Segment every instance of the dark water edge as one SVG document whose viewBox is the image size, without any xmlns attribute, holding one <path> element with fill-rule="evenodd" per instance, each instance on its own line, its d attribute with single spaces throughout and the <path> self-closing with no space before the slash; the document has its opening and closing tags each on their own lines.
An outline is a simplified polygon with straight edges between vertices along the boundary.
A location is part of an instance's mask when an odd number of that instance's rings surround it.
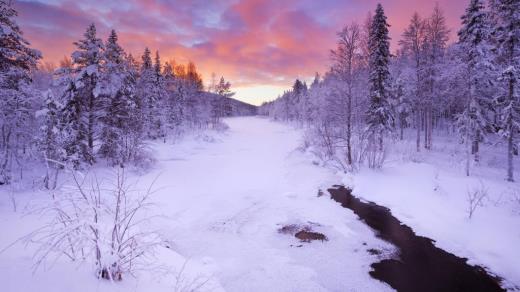
<svg viewBox="0 0 520 292">
<path fill-rule="evenodd" d="M 380 206 L 372 202 L 364 202 L 352 195 L 351 190 L 342 186 L 336 186 L 328 190 L 332 199 L 340 203 L 344 207 L 350 209 L 366 224 L 376 231 L 378 237 L 394 245 L 399 249 L 398 258 L 386 259 L 372 264 L 371 276 L 388 284 L 399 292 L 482 292 L 505 291 L 500 285 L 500 279 L 490 275 L 481 267 L 467 264 L 467 259 L 458 257 L 435 246 L 433 240 L 422 236 L 417 236 L 411 228 L 403 224 L 393 216 L 388 208 Z"/>
</svg>

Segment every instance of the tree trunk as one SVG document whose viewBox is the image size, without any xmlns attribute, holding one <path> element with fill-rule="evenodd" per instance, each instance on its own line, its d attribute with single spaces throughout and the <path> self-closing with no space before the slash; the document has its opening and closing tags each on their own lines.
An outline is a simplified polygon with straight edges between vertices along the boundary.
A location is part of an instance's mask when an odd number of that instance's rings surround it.
<svg viewBox="0 0 520 292">
<path fill-rule="evenodd" d="M 508 125 L 507 126 L 509 131 L 508 144 L 508 160 L 507 181 L 514 182 L 514 168 L 513 164 L 514 146 L 514 135 L 515 129 L 513 123 L 513 113 L 511 112 L 509 115 Z M 514 83 L 512 75 L 509 81 L 509 98 L 511 105 L 509 111 L 513 111 L 515 102 L 514 97 Z"/>
<path fill-rule="evenodd" d="M 351 126 L 352 120 L 352 97 L 350 85 L 349 86 L 349 93 L 347 103 L 347 154 L 347 162 L 350 167 L 352 164 L 352 159 L 351 138 Z"/>
<path fill-rule="evenodd" d="M 513 171 L 514 171 L 513 166 L 514 168 L 513 164 L 514 146 L 513 148 L 514 140 L 514 136 L 512 127 L 512 123 L 510 120 L 510 124 L 509 126 L 511 130 L 508 139 L 508 164 L 507 177 L 507 181 L 514 182 L 514 178 Z"/>
<path fill-rule="evenodd" d="M 479 150 L 480 134 L 480 130 L 477 130 L 472 144 L 471 153 L 472 154 L 474 155 L 474 161 L 478 163 L 480 159 L 479 154 Z"/>
<path fill-rule="evenodd" d="M 416 131 L 417 129 L 416 142 L 417 152 L 420 152 L 421 147 L 420 143 L 421 133 L 421 114 L 419 110 L 416 115 Z"/>
<path fill-rule="evenodd" d="M 89 98 L 88 109 L 88 138 L 87 136 L 88 141 L 88 145 L 91 151 L 93 153 L 94 136 L 93 130 L 94 126 L 95 119 L 94 118 L 94 97 L 92 93 L 91 93 Z"/>
</svg>

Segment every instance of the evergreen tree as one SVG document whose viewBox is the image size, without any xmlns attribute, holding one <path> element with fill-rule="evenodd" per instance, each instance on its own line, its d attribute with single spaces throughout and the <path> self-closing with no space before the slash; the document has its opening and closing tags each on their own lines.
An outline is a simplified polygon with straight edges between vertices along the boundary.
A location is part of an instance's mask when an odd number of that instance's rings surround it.
<svg viewBox="0 0 520 292">
<path fill-rule="evenodd" d="M 178 94 L 176 94 L 176 90 L 177 78 L 174 71 L 175 69 L 173 63 L 166 62 L 164 66 L 163 74 L 165 91 L 165 100 L 166 116 L 165 120 L 168 128 L 172 130 L 179 127 L 182 123 L 181 118 L 181 111 L 180 107 L 181 105 L 178 99 Z"/>
<path fill-rule="evenodd" d="M 466 92 L 467 98 L 464 110 L 458 117 L 459 130 L 463 136 L 468 149 L 467 149 L 466 174 L 469 175 L 470 154 L 474 154 L 474 160 L 479 162 L 479 145 L 482 135 L 486 132 L 486 128 L 489 123 L 487 117 L 487 109 L 490 105 L 490 98 L 491 92 L 487 89 L 492 88 L 492 67 L 489 59 L 491 52 L 488 42 L 490 34 L 490 28 L 488 24 L 488 15 L 484 9 L 484 5 L 481 0 L 471 0 L 471 1 L 465 13 L 462 17 L 462 27 L 459 32 L 459 44 L 464 55 L 463 60 L 466 66 L 466 70 L 467 74 L 466 79 L 468 83 L 467 88 L 470 89 Z"/>
<path fill-rule="evenodd" d="M 157 80 L 157 75 L 153 65 L 150 50 L 146 48 L 142 57 L 142 61 L 140 71 L 140 77 L 138 83 L 138 95 L 141 101 L 141 106 L 142 116 L 144 120 L 144 129 L 147 138 L 152 139 L 159 138 L 156 129 L 156 112 L 158 99 L 155 87 Z"/>
<path fill-rule="evenodd" d="M 385 132 L 391 131 L 393 127 L 394 119 L 388 99 L 388 84 L 390 76 L 389 67 L 390 54 L 389 45 L 388 26 L 382 5 L 378 4 L 375 14 L 373 18 L 370 32 L 369 45 L 370 58 L 369 59 L 370 105 L 367 114 L 368 133 L 372 144 L 377 141 L 380 152 L 383 150 L 383 139 Z"/>
<path fill-rule="evenodd" d="M 84 34 L 84 38 L 74 43 L 78 49 L 72 55 L 72 68 L 63 68 L 62 72 L 65 87 L 62 98 L 65 104 L 63 109 L 64 113 L 62 117 L 69 133 L 65 147 L 70 160 L 75 168 L 79 168 L 82 163 L 93 164 L 95 160 L 93 150 L 94 146 L 95 128 L 96 121 L 98 117 L 100 102 L 98 98 L 101 90 L 100 77 L 100 68 L 102 60 L 103 43 L 101 39 L 97 38 L 95 25 L 91 24 Z"/>
<path fill-rule="evenodd" d="M 234 94 L 231 90 L 231 84 L 229 81 L 225 81 L 224 77 L 221 77 L 217 86 L 216 87 L 216 93 L 220 96 L 218 104 L 219 104 L 219 111 L 221 112 L 218 114 L 222 117 L 227 116 L 231 116 L 232 114 L 232 109 L 230 99 Z"/>
<path fill-rule="evenodd" d="M 154 89 L 155 102 L 152 106 L 152 127 L 155 137 L 160 138 L 158 137 L 164 138 L 166 134 L 166 130 L 165 127 L 166 123 L 165 112 L 163 107 L 166 93 L 165 92 L 166 90 L 164 81 L 164 77 L 162 73 L 162 66 L 159 53 L 160 52 L 156 51 L 155 57 L 154 68 L 154 72 L 155 74 L 153 90 Z"/>
<path fill-rule="evenodd" d="M 0 185 L 9 183 L 11 179 L 12 164 L 19 159 L 19 155 L 25 153 L 25 149 L 30 142 L 32 134 L 29 130 L 33 124 L 34 113 L 33 101 L 37 94 L 29 87 L 32 81 L 30 74 L 41 57 L 40 51 L 29 48 L 29 42 L 23 38 L 22 32 L 15 21 L 17 13 L 12 6 L 12 1 L 0 1 L 0 124 L 1 132 L 0 149 L 1 153 L 0 162 Z"/>
<path fill-rule="evenodd" d="M 508 161 L 507 176 L 507 181 L 514 181 L 513 157 L 518 151 L 518 142 L 520 127 L 520 95 L 519 91 L 520 65 L 520 0 L 496 0 L 492 6 L 494 15 L 496 15 L 497 21 L 494 33 L 498 47 L 498 54 L 497 61 L 502 68 L 500 83 L 502 87 L 496 100 L 500 107 L 501 112 L 500 127 L 501 127 L 500 134 L 507 140 L 507 157 Z"/>
<path fill-rule="evenodd" d="M 113 165 L 117 165 L 124 166 L 124 164 L 129 158 L 127 148 L 127 141 L 132 120 L 130 118 L 134 109 L 132 98 L 134 87 L 134 80 L 129 76 L 125 62 L 124 52 L 118 43 L 118 38 L 116 33 L 113 29 L 106 43 L 104 53 L 104 66 L 101 80 L 103 87 L 101 96 L 103 105 L 104 113 L 100 119 L 102 123 L 101 138 L 101 145 L 98 153 Z"/>
</svg>

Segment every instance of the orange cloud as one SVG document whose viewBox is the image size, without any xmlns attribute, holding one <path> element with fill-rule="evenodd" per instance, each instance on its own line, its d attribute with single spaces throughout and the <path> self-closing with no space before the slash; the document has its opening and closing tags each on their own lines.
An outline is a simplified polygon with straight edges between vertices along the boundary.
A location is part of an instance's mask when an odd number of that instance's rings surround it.
<svg viewBox="0 0 520 292">
<path fill-rule="evenodd" d="M 355 20 L 362 22 L 369 11 L 375 8 L 377 0 L 300 0 L 225 0 L 217 1 L 195 0 L 145 0 L 111 1 L 95 0 L 80 4 L 71 0 L 56 0 L 51 4 L 28 0 L 15 2 L 20 14 L 19 23 L 32 45 L 42 51 L 46 60 L 57 61 L 74 50 L 72 42 L 80 38 L 89 22 L 96 23 L 100 36 L 105 39 L 110 29 L 114 28 L 118 31 L 122 45 L 138 58 L 146 47 L 160 51 L 163 62 L 172 58 L 180 62 L 194 60 L 207 81 L 212 72 L 224 76 L 240 89 L 243 95 L 237 96 L 247 100 L 252 87 L 267 88 L 255 101 L 265 94 L 265 99 L 272 99 L 276 88 L 288 88 L 295 78 L 310 78 L 316 71 L 323 72 L 329 67 L 329 50 L 334 47 L 336 33 L 342 26 Z M 390 31 L 394 46 L 414 11 L 427 16 L 433 8 L 434 2 L 427 0 L 387 0 L 382 2 L 391 25 Z M 455 33 L 465 6 L 465 1 L 439 0 L 439 4 L 445 11 L 448 24 Z"/>
</svg>

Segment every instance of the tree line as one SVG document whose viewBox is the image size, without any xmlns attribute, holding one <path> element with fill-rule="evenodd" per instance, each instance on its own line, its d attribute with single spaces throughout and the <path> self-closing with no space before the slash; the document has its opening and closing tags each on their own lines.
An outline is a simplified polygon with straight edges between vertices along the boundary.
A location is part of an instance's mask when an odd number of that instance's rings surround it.
<svg viewBox="0 0 520 292">
<path fill-rule="evenodd" d="M 431 150 L 434 144 L 434 131 L 458 135 L 465 146 L 466 174 L 470 175 L 470 166 L 480 161 L 481 143 L 493 137 L 504 145 L 507 159 L 507 181 L 514 181 L 513 158 L 518 155 L 518 147 L 520 124 L 519 76 L 520 64 L 520 0 L 471 0 L 462 17 L 457 42 L 448 44 L 450 31 L 441 8 L 437 4 L 429 16 L 423 17 L 417 13 L 413 14 L 407 27 L 402 33 L 396 52 L 391 54 L 387 19 L 382 5 L 378 4 L 374 13 L 370 13 L 362 24 L 354 22 L 345 26 L 338 34 L 336 48 L 331 51 L 331 68 L 322 78 L 318 75 L 310 86 L 297 79 L 292 89 L 273 101 L 263 104 L 259 112 L 277 119 L 297 122 L 308 127 L 306 142 L 315 149 L 320 157 L 347 171 L 355 169 L 365 162 L 372 168 L 381 167 L 388 149 L 388 139 L 411 139 L 411 135 L 404 135 L 413 132 L 416 152 Z"/>
<path fill-rule="evenodd" d="M 222 117 L 238 114 L 253 114 L 256 108 L 232 99 L 231 84 L 222 78 L 206 89 L 194 63 L 190 62 L 186 65 L 169 62 L 162 63 L 158 51 L 153 54 L 147 47 L 141 57 L 136 58 L 121 47 L 116 31 L 112 30 L 105 41 L 99 38 L 94 24 L 89 25 L 82 38 L 75 42 L 75 51 L 61 62 L 57 69 L 47 63 L 41 63 L 42 56 L 40 52 L 30 47 L 15 19 L 17 14 L 10 1 L 0 1 L 0 184 L 9 184 L 15 175 L 22 175 L 23 169 L 30 161 L 39 160 L 44 162 L 48 170 L 44 184 L 50 188 L 54 187 L 58 171 L 66 166 L 76 169 L 85 169 L 101 159 L 113 166 L 121 166 L 146 163 L 145 140 L 165 140 L 168 135 L 179 135 L 191 129 L 213 127 L 219 127 Z"/>
</svg>

